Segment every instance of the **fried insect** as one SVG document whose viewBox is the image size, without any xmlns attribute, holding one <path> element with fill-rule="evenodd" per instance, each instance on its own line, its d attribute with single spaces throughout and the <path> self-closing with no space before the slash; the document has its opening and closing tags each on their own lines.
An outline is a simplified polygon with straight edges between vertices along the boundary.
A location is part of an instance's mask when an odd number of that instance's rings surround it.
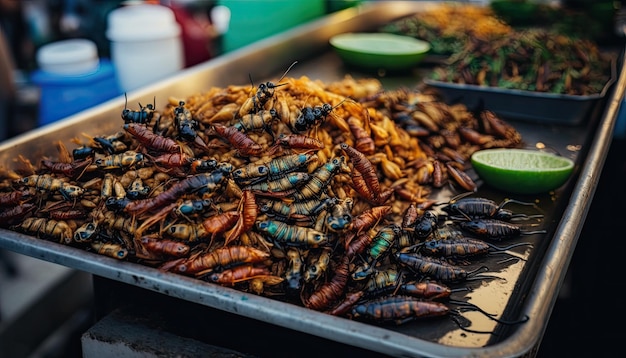
<svg viewBox="0 0 626 358">
<path fill-rule="evenodd" d="M 319 311 L 325 310 L 338 300 L 344 293 L 348 282 L 349 274 L 349 256 L 343 256 L 338 263 L 333 275 L 331 279 L 323 284 L 309 296 L 301 299 L 305 307 Z"/>
<path fill-rule="evenodd" d="M 379 324 L 392 323 L 398 325 L 418 319 L 446 316 L 450 313 L 450 308 L 443 303 L 435 301 L 427 301 L 410 296 L 387 296 L 370 300 L 354 305 L 348 315 L 351 319 L 367 321 Z"/>
<path fill-rule="evenodd" d="M 225 126 L 217 123 L 213 125 L 213 127 L 219 136 L 227 140 L 230 144 L 236 150 L 239 155 L 246 156 L 259 156 L 264 150 L 264 148 L 243 132 L 232 126 Z"/>
<path fill-rule="evenodd" d="M 293 246 L 305 248 L 316 248 L 328 244 L 330 241 L 330 237 L 324 233 L 309 227 L 306 227 L 291 225 L 278 221 L 270 220 L 264 220 L 262 221 L 257 221 L 255 224 L 256 229 L 263 234 L 272 242 L 279 245 Z"/>
<path fill-rule="evenodd" d="M 485 218 L 483 219 L 474 219 L 467 221 L 458 221 L 457 223 L 461 229 L 481 239 L 484 239 L 500 241 L 525 235 L 542 234 L 547 232 L 544 230 L 524 231 L 520 225 L 496 219 L 491 219 Z"/>
<path fill-rule="evenodd" d="M 80 186 L 71 184 L 61 179 L 56 178 L 48 174 L 35 174 L 17 180 L 17 183 L 23 185 L 34 188 L 40 191 L 47 192 L 58 192 L 67 200 L 71 200 L 82 196 L 85 190 Z"/>
<path fill-rule="evenodd" d="M 237 113 L 237 117 L 242 117 L 248 114 L 252 113 L 256 113 L 264 109 L 266 104 L 274 97 L 275 90 L 277 87 L 285 85 L 286 83 L 280 84 L 282 83 L 276 84 L 270 81 L 259 84 L 257 89 L 253 96 L 249 97 L 242 105 Z M 280 82 L 284 78 L 291 69 L 298 61 L 294 61 L 287 69 L 277 82 Z"/>
<path fill-rule="evenodd" d="M 216 269 L 226 269 L 238 265 L 246 263 L 259 263 L 269 258 L 269 253 L 249 246 L 226 246 L 204 253 L 197 253 L 188 258 L 178 261 L 171 268 L 167 263 L 160 268 L 165 269 L 169 269 L 170 271 L 187 275 L 203 275 Z"/>
<path fill-rule="evenodd" d="M 481 267 L 473 271 L 468 271 L 460 266 L 451 264 L 446 261 L 436 258 L 420 255 L 422 254 L 405 251 L 400 251 L 395 254 L 395 259 L 401 266 L 405 267 L 414 273 L 423 277 L 432 279 L 446 283 L 454 283 L 464 281 L 471 277 L 479 277 L 475 274 L 480 272 L 485 268 Z"/>
<path fill-rule="evenodd" d="M 143 125 L 135 123 L 126 123 L 123 127 L 124 130 L 129 133 L 142 145 L 149 150 L 157 152 L 162 152 L 169 153 L 180 152 L 182 149 L 178 142 L 169 137 L 159 135 L 155 133 L 150 129 Z"/>
<path fill-rule="evenodd" d="M 12 228 L 31 234 L 38 237 L 56 239 L 59 243 L 70 244 L 73 238 L 73 230 L 67 222 L 54 220 L 45 218 L 33 217 L 26 218 L 20 223 Z"/>
<path fill-rule="evenodd" d="M 123 110 L 121 116 L 125 123 L 136 123 L 146 125 L 150 123 L 153 118 L 156 105 L 156 98 L 154 98 L 154 104 L 149 104 L 144 107 L 139 103 L 140 111 L 134 111 L 127 108 L 127 97 L 125 92 L 125 105 Z"/>
<path fill-rule="evenodd" d="M 233 285 L 240 282 L 254 279 L 255 278 L 272 276 L 271 271 L 265 266 L 260 266 L 249 264 L 238 266 L 219 272 L 214 272 L 208 275 L 208 281 L 225 285 Z"/>
</svg>

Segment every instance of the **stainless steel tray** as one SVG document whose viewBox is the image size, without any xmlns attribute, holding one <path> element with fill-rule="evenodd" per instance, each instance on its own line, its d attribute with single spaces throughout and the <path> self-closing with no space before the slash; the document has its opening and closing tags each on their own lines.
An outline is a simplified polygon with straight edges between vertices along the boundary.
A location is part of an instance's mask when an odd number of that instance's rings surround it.
<svg viewBox="0 0 626 358">
<path fill-rule="evenodd" d="M 575 172 L 568 183 L 551 196 L 533 197 L 542 203 L 547 234 L 531 238 L 534 246 L 526 263 L 506 275 L 506 280 L 494 280 L 490 283 L 481 283 L 474 294 L 481 293 L 500 303 L 484 308 L 499 315 L 506 313 L 508 317 L 530 317 L 526 323 L 509 327 L 496 327 L 499 336 L 474 335 L 456 332 L 453 324 L 419 322 L 398 327 L 379 327 L 329 315 L 293 305 L 136 264 L 117 260 L 0 228 L 0 247 L 93 274 L 97 276 L 183 300 L 318 337 L 393 356 L 412 357 L 508 357 L 532 354 L 540 343 L 593 197 L 611 139 L 620 103 L 626 84 L 624 65 L 620 63 L 619 77 L 606 99 L 591 111 L 586 126 L 572 127 L 513 122 L 528 143 L 542 142 L 574 158 L 577 164 Z M 328 16 L 193 67 L 153 85 L 128 94 L 129 103 L 149 103 L 170 97 L 183 98 L 215 86 L 249 83 L 249 74 L 256 81 L 277 77 L 295 60 L 301 61 L 289 74 L 295 77 L 303 75 L 324 81 L 339 80 L 348 72 L 355 77 L 367 77 L 343 66 L 341 61 L 328 45 L 328 39 L 337 33 L 372 30 L 389 21 L 425 8 L 429 2 L 399 2 L 367 3 Z M 9 140 L 0 145 L 0 165 L 11 168 L 19 154 L 35 160 L 46 154 L 57 153 L 53 143 L 60 140 L 66 143 L 83 133 L 105 133 L 119 130 L 125 101 L 121 96 L 88 110 Z M 398 77 L 385 77 L 380 79 L 386 87 L 414 86 L 423 78 L 418 71 Z M 480 187 L 478 195 L 500 200 L 507 195 Z"/>
</svg>

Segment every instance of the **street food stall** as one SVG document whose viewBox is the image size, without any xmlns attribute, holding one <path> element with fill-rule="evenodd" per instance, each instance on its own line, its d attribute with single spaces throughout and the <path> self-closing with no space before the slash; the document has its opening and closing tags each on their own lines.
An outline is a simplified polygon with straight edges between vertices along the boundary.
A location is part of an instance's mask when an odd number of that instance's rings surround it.
<svg viewBox="0 0 626 358">
<path fill-rule="evenodd" d="M 300 237 L 291 226 L 286 229 L 272 220 L 257 221 L 246 242 L 264 241 L 276 264 L 262 270 L 261 289 L 253 289 L 248 279 L 219 282 L 220 271 L 210 269 L 196 275 L 186 273 L 192 259 L 158 258 L 140 250 L 120 251 L 119 239 L 95 245 L 74 242 L 78 229 L 55 239 L 37 237 L 45 228 L 32 232 L 14 225 L 0 230 L 0 247 L 92 274 L 97 320 L 120 310 L 125 317 L 157 317 L 158 330 L 258 356 L 292 356 L 295 343 L 298 355 L 311 356 L 334 353 L 412 357 L 511 356 L 533 356 L 537 351 L 573 253 L 603 167 L 626 84 L 621 48 L 616 51 L 614 72 L 600 93 L 581 103 L 570 96 L 557 96 L 556 103 L 542 103 L 550 109 L 549 118 L 536 118 L 536 100 L 544 101 L 551 96 L 510 97 L 508 93 L 470 90 L 455 88 L 448 93 L 442 84 L 425 81 L 435 65 L 424 62 L 406 71 L 373 72 L 348 65 L 328 43 L 333 36 L 346 33 L 372 32 L 397 19 L 429 9 L 433 2 L 368 2 L 323 17 L 233 51 L 59 121 L 10 139 L 0 145 L 0 163 L 4 169 L 17 171 L 24 162 L 36 163 L 59 152 L 59 141 L 71 149 L 82 146 L 84 138 L 116 133 L 137 124 L 123 117 L 126 110 L 148 109 L 168 114 L 184 114 L 184 107 L 214 88 L 253 88 L 260 83 L 272 83 L 276 94 L 303 92 L 302 112 L 308 99 L 313 103 L 319 85 L 337 113 L 359 107 L 341 93 L 375 90 L 359 98 L 364 101 L 386 100 L 377 87 L 398 96 L 413 94 L 414 105 L 431 101 L 433 93 L 444 94 L 439 104 L 477 114 L 492 107 L 522 138 L 502 145 L 547 150 L 574 161 L 573 172 L 559 188 L 542 193 L 511 193 L 484 183 L 465 157 L 464 175 L 446 167 L 463 179 L 435 186 L 430 182 L 422 195 L 417 193 L 416 177 L 405 180 L 388 167 L 380 186 L 392 188 L 387 197 L 400 196 L 400 188 L 414 189 L 403 201 L 418 203 L 418 215 L 457 201 L 465 194 L 499 203 L 511 199 L 533 205 L 507 206 L 521 219 L 514 227 L 515 234 L 496 238 L 489 253 L 464 265 L 460 281 L 437 275 L 452 288 L 444 317 L 401 320 L 384 320 L 385 311 L 392 305 L 420 305 L 433 300 L 383 301 L 371 321 L 358 319 L 370 312 L 356 283 L 337 294 L 331 284 L 344 270 L 339 258 L 329 262 L 332 272 L 315 287 L 331 288 L 320 297 L 287 279 L 294 261 L 288 257 Z M 410 205 L 395 207 L 394 222 L 372 226 L 373 236 L 387 227 L 406 228 Z M 382 191 L 369 196 L 374 205 L 353 207 L 352 221 L 370 208 L 393 204 L 381 199 Z M 423 244 L 418 239 L 384 260 L 399 260 Z M 330 152 L 350 161 L 350 140 L 345 139 Z M 348 232 L 327 247 L 349 249 Z M 223 204 L 218 212 L 239 212 L 239 201 Z M 163 201 L 146 210 L 159 220 L 158 210 L 174 203 Z M 351 191 L 342 187 L 333 187 L 335 197 L 344 200 Z M 248 164 L 245 153 L 227 158 L 233 163 Z M 205 149 L 211 145 L 208 137 L 191 140 Z M 382 163 L 394 155 L 378 156 L 384 145 L 371 155 Z M 150 223 L 158 233 L 167 232 L 158 220 Z M 292 229 L 294 237 L 284 238 L 275 233 Z M 115 196 L 107 201 L 106 211 L 114 211 Z M 274 196 L 277 190 L 258 196 L 258 202 Z M 394 266 L 402 274 L 416 273 L 403 266 Z M 221 234 L 217 234 L 202 245 L 218 243 Z M 327 119 L 323 126 L 338 126 L 339 120 Z M 572 117 L 563 118 L 570 107 L 578 108 Z M 277 285 L 301 294 L 285 294 L 283 289 L 273 290 Z M 313 252 L 320 247 L 311 244 L 301 251 Z M 204 124 L 223 131 L 218 121 Z M 134 211 L 122 211 L 123 220 L 133 216 Z M 364 254 L 350 260 L 352 270 Z M 232 236 L 222 249 L 242 238 Z M 449 220 L 463 222 L 467 220 L 450 215 Z M 59 195 L 72 198 L 70 192 L 61 190 Z M 352 304 L 340 310 L 335 304 L 340 303 Z M 151 233 L 151 225 L 144 225 L 146 235 Z M 378 120 L 371 110 L 374 129 Z M 356 191 L 359 196 L 371 195 L 366 191 Z M 113 247 L 117 258 L 104 248 Z M 332 83 L 338 92 L 328 93 Z M 411 237 L 419 230 L 411 225 Z M 240 145 L 239 152 L 253 147 Z M 266 278 L 279 276 L 278 283 Z M 496 108 L 504 100 L 506 108 Z M 370 265 L 383 263 L 376 258 Z"/>
</svg>

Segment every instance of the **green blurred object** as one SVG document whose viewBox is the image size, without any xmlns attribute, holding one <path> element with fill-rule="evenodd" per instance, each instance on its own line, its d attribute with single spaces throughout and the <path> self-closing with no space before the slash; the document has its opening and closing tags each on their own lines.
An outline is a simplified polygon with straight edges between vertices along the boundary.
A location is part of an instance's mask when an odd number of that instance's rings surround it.
<svg viewBox="0 0 626 358">
<path fill-rule="evenodd" d="M 304 1 L 284 0 L 220 0 L 217 5 L 223 5 L 229 8 L 231 13 L 228 31 L 222 37 L 222 53 L 231 51 L 313 20 L 326 14 L 326 0 L 308 0 Z"/>
<path fill-rule="evenodd" d="M 381 33 L 345 33 L 331 37 L 329 41 L 331 45 L 346 64 L 355 66 L 363 69 L 378 70 L 387 70 L 394 71 L 408 69 L 417 65 L 426 56 L 430 49 L 429 43 L 409 36 Z"/>
</svg>

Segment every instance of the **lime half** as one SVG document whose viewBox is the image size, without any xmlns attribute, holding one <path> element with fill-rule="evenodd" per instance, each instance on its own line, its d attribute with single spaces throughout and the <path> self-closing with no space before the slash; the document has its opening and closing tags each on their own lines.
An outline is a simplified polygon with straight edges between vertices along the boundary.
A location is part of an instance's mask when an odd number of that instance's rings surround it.
<svg viewBox="0 0 626 358">
<path fill-rule="evenodd" d="M 507 149 L 502 148 L 482 150 L 472 153 L 471 162 L 476 172 L 484 182 L 491 186 L 506 192 L 522 194 L 534 194 L 545 193 L 560 187 L 565 183 L 573 171 L 574 163 L 571 159 L 549 153 L 534 150 L 520 149 Z"/>
</svg>

